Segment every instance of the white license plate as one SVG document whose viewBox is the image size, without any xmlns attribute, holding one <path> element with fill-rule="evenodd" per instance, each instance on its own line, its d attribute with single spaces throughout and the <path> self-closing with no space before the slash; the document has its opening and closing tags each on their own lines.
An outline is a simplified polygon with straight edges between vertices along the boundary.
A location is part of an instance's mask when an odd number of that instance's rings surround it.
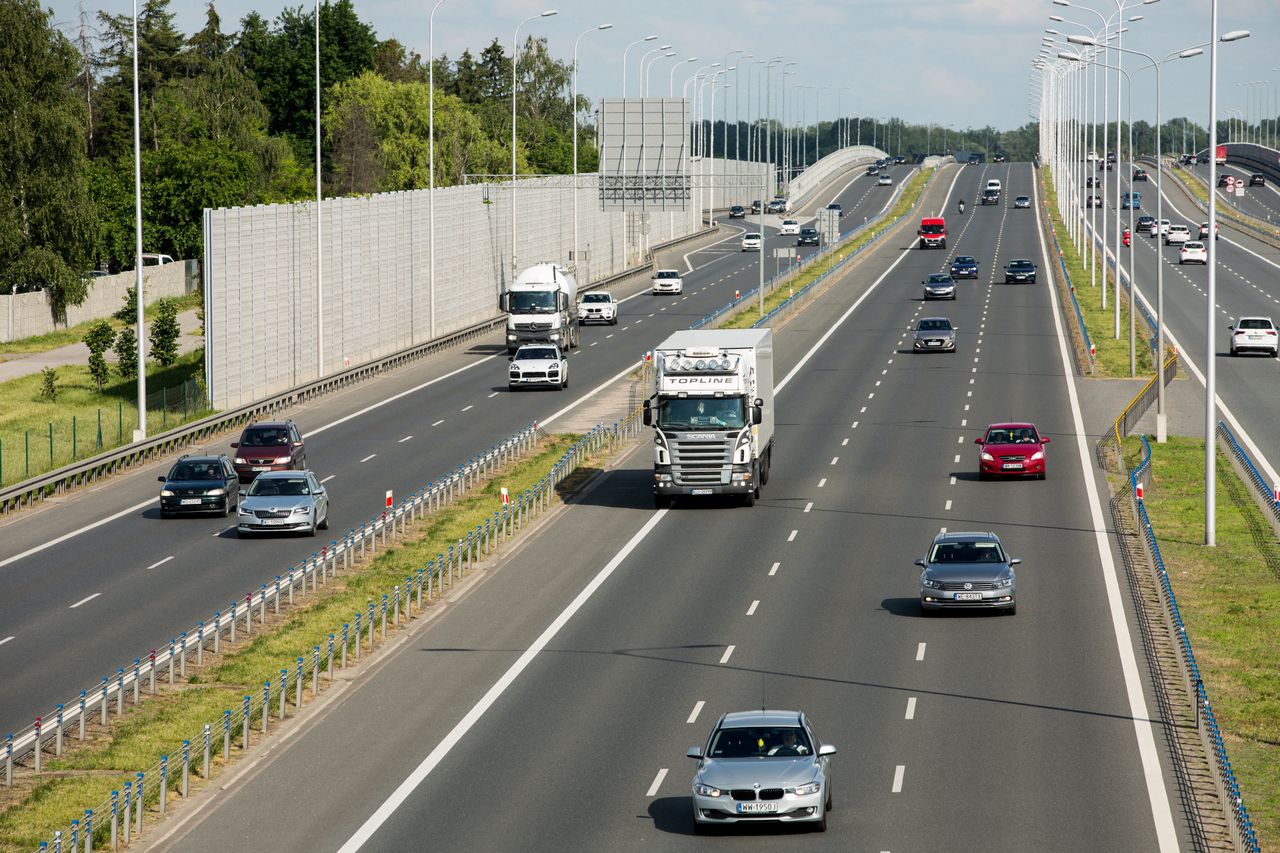
<svg viewBox="0 0 1280 853">
<path fill-rule="evenodd" d="M 955 594 L 955 599 L 959 601 L 979 601 L 983 599 L 981 593 L 969 592 L 961 592 Z"/>
<path fill-rule="evenodd" d="M 713 494 L 713 489 L 693 489 L 691 492 L 692 495 L 709 495 Z"/>
<path fill-rule="evenodd" d="M 778 804 L 775 802 L 748 802 L 737 804 L 737 810 L 739 814 L 752 813 L 769 813 L 778 811 Z"/>
<path fill-rule="evenodd" d="M 251 468 L 252 471 L 259 472 L 269 471 L 271 470 L 270 466 L 255 466 Z"/>
<path fill-rule="evenodd" d="M 263 526 L 283 526 L 287 523 L 288 519 L 261 519 L 260 522 Z"/>
<path fill-rule="evenodd" d="M 931 340 L 926 342 L 926 345 L 935 347 L 941 345 L 941 341 Z"/>
<path fill-rule="evenodd" d="M 198 505 L 202 503 L 202 499 L 198 498 L 185 498 L 180 500 L 180 505 Z"/>
<path fill-rule="evenodd" d="M 1004 463 L 1002 466 L 1003 469 L 1010 470 L 1021 469 L 1024 467 L 1022 463 Z"/>
</svg>

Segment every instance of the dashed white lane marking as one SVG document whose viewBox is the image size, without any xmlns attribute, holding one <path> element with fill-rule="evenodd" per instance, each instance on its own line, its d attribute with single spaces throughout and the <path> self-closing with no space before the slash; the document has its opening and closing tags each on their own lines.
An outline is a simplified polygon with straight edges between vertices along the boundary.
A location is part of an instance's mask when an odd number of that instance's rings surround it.
<svg viewBox="0 0 1280 853">
<path fill-rule="evenodd" d="M 376 457 L 378 455 L 375 453 L 371 454 L 358 461 L 362 463 L 366 462 Z"/>
<path fill-rule="evenodd" d="M 905 716 L 906 721 L 914 719 L 917 700 L 916 697 L 909 697 L 908 699 Z"/>
<path fill-rule="evenodd" d="M 917 661 L 923 661 L 925 656 L 926 646 L 926 642 L 919 642 L 915 660 Z"/>
<path fill-rule="evenodd" d="M 15 637 L 11 635 L 4 638 L 0 640 L 0 645 L 3 645 L 15 639 Z"/>
<path fill-rule="evenodd" d="M 877 380 L 875 383 L 875 387 L 879 387 L 880 386 L 882 381 L 881 380 Z"/>
<path fill-rule="evenodd" d="M 333 479 L 336 475 L 332 474 L 320 480 L 321 484 L 323 484 Z"/>
<path fill-rule="evenodd" d="M 831 465 L 834 466 L 838 463 L 839 457 L 837 456 L 832 458 Z"/>
<path fill-rule="evenodd" d="M 947 500 L 945 503 L 944 510 L 947 511 L 951 510 L 952 506 L 952 500 Z"/>
<path fill-rule="evenodd" d="M 612 333 L 608 335 L 607 334 L 606 339 L 609 339 L 613 337 L 614 336 Z"/>
<path fill-rule="evenodd" d="M 474 404 L 467 406 L 460 410 L 461 412 L 465 412 L 470 410 L 470 409 L 474 408 Z"/>
<path fill-rule="evenodd" d="M 728 645 L 720 660 L 720 664 L 726 664 L 732 655 L 736 647 L 735 645 Z"/>
<path fill-rule="evenodd" d="M 874 392 L 870 392 L 868 396 L 868 399 L 873 399 L 875 395 Z"/>
<path fill-rule="evenodd" d="M 488 396 L 488 398 L 491 398 L 497 396 L 499 392 L 494 392 L 486 396 Z M 595 344 L 596 343 L 591 344 L 594 346 Z"/>
<path fill-rule="evenodd" d="M 847 446 L 850 439 L 846 438 L 842 441 L 842 446 Z"/>
<path fill-rule="evenodd" d="M 760 603 L 760 600 L 753 600 L 746 612 L 746 616 L 750 616 L 754 615 Z"/>
<path fill-rule="evenodd" d="M 808 502 L 805 507 L 803 511 L 805 513 L 811 512 L 813 506 L 813 502 Z"/>
<path fill-rule="evenodd" d="M 964 439 L 965 440 L 963 436 L 959 436 L 961 437 L 958 437 L 958 443 L 964 443 Z"/>
<path fill-rule="evenodd" d="M 704 700 L 698 700 L 693 707 L 693 708 L 686 721 L 687 724 L 691 724 L 695 723 L 702 710 L 706 704 Z"/>
<path fill-rule="evenodd" d="M 798 534 L 798 529 L 793 529 L 790 533 L 787 539 L 788 542 L 791 542 L 795 540 Z"/>
<path fill-rule="evenodd" d="M 655 796 L 666 776 L 668 772 L 668 768 L 661 768 L 656 775 L 656 776 L 648 790 L 646 796 L 651 797 Z"/>
<path fill-rule="evenodd" d="M 860 410 L 860 413 L 865 413 L 867 409 L 867 406 L 863 406 Z"/>
<path fill-rule="evenodd" d="M 826 478 L 822 478 L 819 482 L 818 484 L 818 488 L 822 488 L 825 487 L 827 480 Z"/>
<path fill-rule="evenodd" d="M 967 427 L 967 419 L 962 419 L 961 424 L 962 427 Z"/>
<path fill-rule="evenodd" d="M 69 609 L 74 609 L 93 600 L 101 595 L 100 591 L 89 596 L 71 605 Z"/>
<path fill-rule="evenodd" d="M 955 476 L 951 476 L 950 479 L 950 485 L 956 485 L 957 479 Z"/>
<path fill-rule="evenodd" d="M 590 345 L 590 346 L 594 346 L 598 345 L 599 341 L 593 341 Z"/>
<path fill-rule="evenodd" d="M 173 554 L 158 561 L 147 567 L 147 570 L 151 570 L 156 568 L 174 559 Z"/>
<path fill-rule="evenodd" d="M 958 453 L 954 458 L 953 463 L 958 463 L 961 461 L 961 457 Z"/>
<path fill-rule="evenodd" d="M 768 575 L 773 577 L 776 573 L 780 566 L 780 562 L 774 562 L 772 565 Z"/>
<path fill-rule="evenodd" d="M 412 439 L 413 437 L 412 435 L 408 435 L 398 440 L 397 444 L 398 443 L 404 443 Z"/>
<path fill-rule="evenodd" d="M 852 429 L 856 429 L 859 425 L 859 421 L 854 421 L 851 426 Z"/>
<path fill-rule="evenodd" d="M 899 793 L 902 791 L 905 769 L 905 765 L 896 765 L 891 792 L 895 793 Z"/>
</svg>

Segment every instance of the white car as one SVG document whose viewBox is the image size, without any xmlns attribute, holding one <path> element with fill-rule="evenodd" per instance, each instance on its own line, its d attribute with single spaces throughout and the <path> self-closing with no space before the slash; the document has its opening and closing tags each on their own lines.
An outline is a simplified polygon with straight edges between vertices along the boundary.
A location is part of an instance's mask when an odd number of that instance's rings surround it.
<svg viewBox="0 0 1280 853">
<path fill-rule="evenodd" d="M 993 189 L 998 191 L 1002 191 L 1002 184 L 1000 180 L 996 179 L 988 179 L 985 189 Z"/>
<path fill-rule="evenodd" d="M 1171 222 L 1167 219 L 1158 219 L 1152 226 L 1149 232 L 1150 236 L 1155 237 L 1159 235 L 1167 233 L 1170 227 Z"/>
<path fill-rule="evenodd" d="M 602 322 L 611 325 L 617 325 L 619 313 L 619 304 L 611 292 L 603 291 L 597 291 L 584 294 L 578 304 L 578 319 L 579 325 L 584 325 L 589 322 Z"/>
<path fill-rule="evenodd" d="M 1180 264 L 1193 263 L 1207 264 L 1207 249 L 1204 243 L 1200 241 L 1188 241 L 1182 244 L 1179 261 Z"/>
<path fill-rule="evenodd" d="M 568 363 L 560 348 L 553 344 L 527 344 L 520 347 L 510 359 L 509 374 L 509 390 L 532 386 L 547 386 L 560 389 L 568 386 Z"/>
<path fill-rule="evenodd" d="M 879 174 L 877 182 L 877 186 L 892 186 L 892 177 L 888 174 Z"/>
<path fill-rule="evenodd" d="M 1235 356 L 1246 350 L 1257 350 L 1265 352 L 1274 358 L 1280 353 L 1276 328 L 1270 317 L 1240 317 L 1236 323 L 1228 327 L 1232 333 L 1230 344 L 1230 355 Z"/>
<path fill-rule="evenodd" d="M 1170 224 L 1165 232 L 1164 241 L 1165 245 L 1183 244 L 1191 239 L 1189 227 L 1183 224 Z"/>
<path fill-rule="evenodd" d="M 800 224 L 798 220 L 792 219 L 786 219 L 781 222 L 780 235 L 790 235 L 794 236 L 800 234 Z"/>
<path fill-rule="evenodd" d="M 1199 224 L 1199 236 L 1200 240 L 1204 240 L 1208 238 L 1209 234 L 1209 224 L 1205 222 Z M 1214 235 L 1215 240 L 1220 238 L 1220 228 L 1219 224 L 1215 222 Z"/>
<path fill-rule="evenodd" d="M 760 233 L 754 232 L 748 232 L 743 235 L 741 246 L 741 251 L 754 251 L 759 252 L 762 248 L 762 237 Z"/>
<path fill-rule="evenodd" d="M 678 270 L 672 269 L 661 269 L 656 271 L 652 281 L 652 293 L 657 294 L 682 294 L 683 290 L 682 276 Z"/>
</svg>

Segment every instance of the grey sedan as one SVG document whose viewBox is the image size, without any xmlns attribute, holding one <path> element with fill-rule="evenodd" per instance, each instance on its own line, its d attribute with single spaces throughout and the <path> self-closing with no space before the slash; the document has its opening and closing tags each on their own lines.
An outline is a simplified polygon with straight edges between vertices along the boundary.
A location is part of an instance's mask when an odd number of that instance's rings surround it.
<svg viewBox="0 0 1280 853">
<path fill-rule="evenodd" d="M 919 321 L 913 333 L 913 352 L 929 351 L 956 352 L 956 330 L 948 318 L 938 317 L 926 317 Z"/>
<path fill-rule="evenodd" d="M 956 285 L 949 273 L 936 273 L 929 275 L 927 280 L 922 282 L 924 288 L 923 295 L 925 300 L 937 298 L 956 299 Z"/>
<path fill-rule="evenodd" d="M 805 714 L 795 711 L 763 710 L 727 713 L 719 719 L 705 747 L 692 747 L 687 755 L 699 762 L 692 784 L 694 831 L 702 834 L 715 827 L 740 822 L 798 822 L 823 832 L 832 806 L 830 757 L 836 753 L 836 747 L 818 741 Z"/>
<path fill-rule="evenodd" d="M 239 536 L 260 532 L 287 531 L 302 531 L 314 536 L 318 529 L 327 529 L 329 506 L 326 490 L 311 470 L 267 472 L 258 475 L 248 489 L 240 492 L 237 531 Z"/>
<path fill-rule="evenodd" d="M 914 561 L 923 570 L 920 577 L 920 598 L 922 611 L 925 616 L 946 608 L 994 609 L 1012 616 L 1016 611 L 1016 582 L 1013 566 L 1020 564 L 1021 559 L 1008 557 L 997 535 L 991 532 L 957 532 L 940 534 L 933 539 L 927 557 Z"/>
</svg>

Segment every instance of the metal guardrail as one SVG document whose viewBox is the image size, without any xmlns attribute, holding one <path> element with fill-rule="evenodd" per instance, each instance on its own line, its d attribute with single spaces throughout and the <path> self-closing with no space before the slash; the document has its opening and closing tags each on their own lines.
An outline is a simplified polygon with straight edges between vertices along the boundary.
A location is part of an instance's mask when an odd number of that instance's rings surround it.
<svg viewBox="0 0 1280 853">
<path fill-rule="evenodd" d="M 1112 432 L 1117 449 L 1122 438 L 1129 435 L 1158 395 L 1157 382 L 1159 375 L 1154 373 L 1115 420 Z M 1166 387 L 1177 375 L 1178 355 L 1172 352 L 1167 358 L 1164 367 L 1165 383 Z"/>
<path fill-rule="evenodd" d="M 558 485 L 593 453 L 610 452 L 640 433 L 642 421 L 638 407 L 610 427 L 598 425 L 574 443 L 533 488 L 512 496 L 508 504 L 424 566 L 369 602 L 368 608 L 328 633 L 327 646 L 314 645 L 309 656 L 283 662 L 278 677 L 263 682 L 262 688 L 245 694 L 241 703 L 178 744 L 156 764 L 137 773 L 110 796 L 41 845 L 40 850 L 84 849 L 90 852 L 92 843 L 118 845 L 143 834 L 145 812 L 165 814 L 170 793 L 188 796 L 193 762 L 204 781 L 210 779 L 215 755 L 229 761 L 234 744 L 247 751 L 253 730 L 268 734 L 270 724 L 302 709 L 307 691 L 315 698 L 323 684 L 334 682 L 334 671 L 346 668 L 387 638 L 387 631 L 425 609 L 423 603 L 444 594 L 480 560 L 513 537 L 549 505 Z M 266 625 L 268 606 L 275 614 L 323 588 L 351 570 L 353 563 L 409 532 L 409 525 L 463 497 L 503 465 L 529 453 L 541 431 L 535 423 L 463 465 L 445 479 L 430 484 L 271 581 L 194 628 L 169 642 L 167 650 L 155 651 L 108 676 L 19 735 L 8 735 L 4 746 L 5 784 L 12 786 L 15 764 L 26 759 L 39 774 L 46 751 L 61 755 L 72 730 L 84 741 L 86 721 L 92 713 L 105 725 L 113 712 L 118 717 L 145 694 L 156 695 L 158 682 L 185 678 L 188 662 L 201 666 L 205 653 L 218 654 L 223 645 Z"/>
<path fill-rule="evenodd" d="M 1159 583 L 1160 597 L 1178 646 L 1180 667 L 1188 695 L 1194 698 L 1197 730 L 1207 757 L 1214 772 L 1215 781 L 1235 848 L 1246 853 L 1260 853 L 1261 849 L 1227 753 L 1227 748 L 1198 668 L 1188 631 L 1181 615 L 1144 502 L 1136 496 L 1140 479 L 1149 468 L 1151 460 L 1151 448 L 1146 436 L 1142 436 L 1144 458 L 1128 474 L 1128 486 L 1135 508 L 1142 536 L 1152 560 Z"/>
<path fill-rule="evenodd" d="M 1240 445 L 1224 422 L 1220 420 L 1217 423 L 1217 433 L 1242 478 L 1248 481 L 1253 488 L 1254 497 L 1260 508 L 1266 515 L 1276 533 L 1280 537 L 1280 500 L 1277 500 L 1277 492 L 1280 488 L 1280 484 L 1270 487 L 1245 449 Z"/>
</svg>

